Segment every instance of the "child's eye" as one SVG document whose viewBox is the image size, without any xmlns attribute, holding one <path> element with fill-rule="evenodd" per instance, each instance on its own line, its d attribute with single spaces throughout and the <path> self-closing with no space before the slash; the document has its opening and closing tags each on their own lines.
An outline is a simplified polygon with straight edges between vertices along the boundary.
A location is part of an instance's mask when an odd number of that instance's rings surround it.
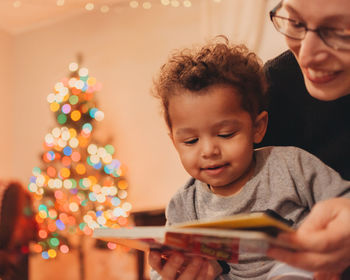
<svg viewBox="0 0 350 280">
<path fill-rule="evenodd" d="M 232 133 L 226 133 L 218 134 L 219 137 L 225 138 L 229 138 L 233 136 L 234 134 L 234 132 L 230 132 Z"/>
<path fill-rule="evenodd" d="M 193 138 L 195 139 L 191 139 L 183 142 L 186 144 L 189 145 L 195 144 L 198 140 L 198 138 Z"/>
</svg>

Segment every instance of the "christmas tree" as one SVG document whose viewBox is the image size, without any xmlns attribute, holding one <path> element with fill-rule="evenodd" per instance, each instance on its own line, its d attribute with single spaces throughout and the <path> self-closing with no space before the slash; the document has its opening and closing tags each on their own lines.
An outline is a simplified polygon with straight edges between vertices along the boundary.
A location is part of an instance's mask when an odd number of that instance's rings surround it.
<svg viewBox="0 0 350 280">
<path fill-rule="evenodd" d="M 102 86 L 94 77 L 89 76 L 88 68 L 79 68 L 78 63 L 72 63 L 68 66 L 72 74 L 56 84 L 53 92 L 48 95 L 47 100 L 50 105 L 50 110 L 54 113 L 57 124 L 46 136 L 43 144 L 44 148 L 42 155 L 42 168 L 35 167 L 28 188 L 33 194 L 37 212 L 36 219 L 39 225 L 38 242 L 33 246 L 33 250 L 40 253 L 44 259 L 55 258 L 59 252 L 68 254 L 75 238 L 81 240 L 86 236 L 92 235 L 93 229 L 101 227 L 120 227 L 128 225 L 128 216 L 132 205 L 126 201 L 128 184 L 123 174 L 123 169 L 119 160 L 114 157 L 115 149 L 111 144 L 99 145 L 93 137 L 95 123 L 103 120 L 105 114 L 97 108 L 95 96 Z M 114 244 L 109 243 L 107 247 L 114 248 Z"/>
</svg>

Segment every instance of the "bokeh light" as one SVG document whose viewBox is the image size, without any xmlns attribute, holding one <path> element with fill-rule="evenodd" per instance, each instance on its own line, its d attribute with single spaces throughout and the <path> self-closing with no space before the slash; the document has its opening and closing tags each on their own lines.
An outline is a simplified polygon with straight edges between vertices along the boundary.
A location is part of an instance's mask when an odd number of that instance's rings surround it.
<svg viewBox="0 0 350 280">
<path fill-rule="evenodd" d="M 128 183 L 122 175 L 120 161 L 114 157 L 115 149 L 113 145 L 107 144 L 102 145 L 94 134 L 96 121 L 102 121 L 105 117 L 104 112 L 97 108 L 95 97 L 96 92 L 102 88 L 101 83 L 97 82 L 96 77 L 90 77 L 88 68 L 80 68 L 77 63 L 73 62 L 68 66 L 72 77 L 66 77 L 55 84 L 52 92 L 46 97 L 50 110 L 54 114 L 57 124 L 45 135 L 43 146 L 44 150 L 40 156 L 44 168 L 34 167 L 27 187 L 35 200 L 36 210 L 35 219 L 39 225 L 38 236 L 38 241 L 33 247 L 33 251 L 41 254 L 42 258 L 47 259 L 56 258 L 58 253 L 70 253 L 70 240 L 72 235 L 92 235 L 94 228 L 124 226 L 128 225 L 128 215 L 132 208 L 131 204 L 125 201 L 127 197 Z M 117 246 L 113 243 L 109 243 L 108 247 L 112 249 Z"/>
</svg>

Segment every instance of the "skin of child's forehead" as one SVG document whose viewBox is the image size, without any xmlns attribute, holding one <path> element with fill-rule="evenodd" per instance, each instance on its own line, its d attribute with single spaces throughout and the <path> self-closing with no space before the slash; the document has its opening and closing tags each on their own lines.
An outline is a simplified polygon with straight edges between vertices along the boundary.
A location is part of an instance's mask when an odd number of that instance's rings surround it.
<svg viewBox="0 0 350 280">
<path fill-rule="evenodd" d="M 169 99 L 168 113 L 169 113 L 169 109 L 171 102 L 172 97 L 177 96 L 186 95 L 194 97 L 198 96 L 202 96 L 208 94 L 212 94 L 213 90 L 220 88 L 225 88 L 232 92 L 232 94 L 239 102 L 239 106 L 250 114 L 253 119 L 255 116 L 253 112 L 248 112 L 250 111 L 245 108 L 244 107 L 243 102 L 244 98 L 241 89 L 240 89 L 233 85 L 228 83 L 215 83 L 201 89 L 197 91 L 192 91 L 188 89 L 181 88 L 174 91 L 174 92 Z M 249 106 L 254 107 L 255 105 L 253 101 L 246 100 L 248 101 L 245 102 L 249 103 Z M 246 99 L 251 99 L 255 97 L 251 97 Z"/>
</svg>

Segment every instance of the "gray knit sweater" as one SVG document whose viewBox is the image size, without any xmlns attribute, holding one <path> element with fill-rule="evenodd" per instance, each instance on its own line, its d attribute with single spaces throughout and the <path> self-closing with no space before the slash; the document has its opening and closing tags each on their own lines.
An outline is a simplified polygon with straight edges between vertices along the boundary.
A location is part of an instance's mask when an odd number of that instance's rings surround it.
<svg viewBox="0 0 350 280">
<path fill-rule="evenodd" d="M 262 211 L 269 209 L 273 210 L 285 218 L 293 221 L 296 228 L 305 217 L 316 202 L 333 197 L 341 196 L 350 198 L 350 182 L 342 179 L 337 172 L 327 166 L 316 157 L 305 151 L 295 147 L 267 147 L 255 150 L 256 165 L 254 175 L 246 184 L 239 193 L 229 196 L 221 196 L 212 193 L 206 183 L 192 179 L 174 195 L 167 207 L 166 216 L 168 225 L 199 219 L 217 217 L 249 212 Z M 238 264 L 232 264 L 229 274 L 221 276 L 217 279 L 240 279 L 261 280 L 266 278 L 267 274 L 275 262 L 267 257 L 260 257 L 250 254 L 248 255 L 241 255 Z M 151 279 L 161 279 L 153 270 Z"/>
</svg>

